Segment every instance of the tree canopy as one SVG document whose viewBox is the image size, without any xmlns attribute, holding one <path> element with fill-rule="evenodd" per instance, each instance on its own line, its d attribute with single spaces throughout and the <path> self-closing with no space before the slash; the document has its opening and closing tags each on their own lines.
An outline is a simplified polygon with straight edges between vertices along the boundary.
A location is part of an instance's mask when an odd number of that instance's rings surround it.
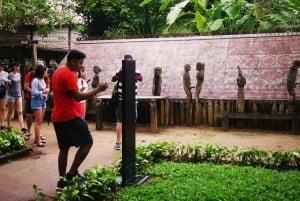
<svg viewBox="0 0 300 201">
<path fill-rule="evenodd" d="M 58 28 L 64 25 L 69 26 L 76 23 L 75 12 L 73 12 L 73 4 L 71 1 L 57 0 L 53 0 L 49 1 L 45 0 L 2 0 L 2 4 L 0 12 L 0 30 L 5 31 L 11 32 L 15 32 L 22 28 L 27 27 L 31 27 L 39 33 L 42 34 L 46 34 L 53 31 Z"/>
</svg>

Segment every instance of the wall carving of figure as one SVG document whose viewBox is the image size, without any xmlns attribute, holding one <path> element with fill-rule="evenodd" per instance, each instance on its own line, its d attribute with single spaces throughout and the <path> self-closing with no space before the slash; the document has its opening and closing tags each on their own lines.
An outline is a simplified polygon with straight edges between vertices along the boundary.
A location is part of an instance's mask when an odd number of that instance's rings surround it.
<svg viewBox="0 0 300 201">
<path fill-rule="evenodd" d="M 184 90 L 187 96 L 188 103 L 190 103 L 191 99 L 192 99 L 191 88 L 191 84 L 189 70 L 190 72 L 191 68 L 190 64 L 185 64 L 184 67 L 183 80 L 183 84 Z"/>
<path fill-rule="evenodd" d="M 93 67 L 93 69 L 94 75 L 92 80 L 92 84 L 91 84 L 93 88 L 96 88 L 100 81 L 99 74 L 101 72 L 101 68 L 100 67 L 96 65 L 96 66 Z"/>
<path fill-rule="evenodd" d="M 300 66 L 300 60 L 295 60 L 289 70 L 287 78 L 287 89 L 290 96 L 289 102 L 292 103 L 295 99 L 296 95 L 295 91 L 296 85 L 300 84 L 298 83 L 296 83 L 297 73 L 298 73 L 298 69 Z"/>
<path fill-rule="evenodd" d="M 162 72 L 162 68 L 160 67 L 155 67 L 154 70 L 153 84 L 152 91 L 152 95 L 155 96 L 160 96 L 161 92 L 161 88 L 162 80 L 161 76 Z"/>
<path fill-rule="evenodd" d="M 242 71 L 238 65 L 237 67 L 238 71 L 237 84 L 238 88 L 237 101 L 237 112 L 243 113 L 245 108 L 244 103 L 244 98 L 245 100 L 244 93 L 244 87 L 246 84 L 246 80 L 242 73 Z"/>
<path fill-rule="evenodd" d="M 204 79 L 205 64 L 200 62 L 197 62 L 196 65 L 197 74 L 196 75 L 196 79 L 197 83 L 196 81 L 195 92 L 195 98 L 197 102 L 199 99 L 200 92 L 201 92 Z"/>
</svg>

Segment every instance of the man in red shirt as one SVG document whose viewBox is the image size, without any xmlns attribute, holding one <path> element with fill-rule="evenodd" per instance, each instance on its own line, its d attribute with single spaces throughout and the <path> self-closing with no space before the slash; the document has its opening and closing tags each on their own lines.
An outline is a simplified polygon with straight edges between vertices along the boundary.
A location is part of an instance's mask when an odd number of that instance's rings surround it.
<svg viewBox="0 0 300 201">
<path fill-rule="evenodd" d="M 54 106 L 52 112 L 52 119 L 59 147 L 58 166 L 60 179 L 57 184 L 57 190 L 60 190 L 67 185 L 66 179 L 69 180 L 76 176 L 77 176 L 83 179 L 85 178 L 79 174 L 78 169 L 81 164 L 88 154 L 93 143 L 93 140 L 86 121 L 81 118 L 80 109 L 80 103 L 79 101 L 87 99 L 97 94 L 98 92 L 103 91 L 108 87 L 107 83 L 99 83 L 96 88 L 93 89 L 86 92 L 80 92 L 77 83 L 77 78 L 74 72 L 79 72 L 83 67 L 84 60 L 86 56 L 84 53 L 78 50 L 70 50 L 67 56 L 67 62 L 66 66 L 60 67 L 54 74 L 52 78 L 52 85 L 54 102 Z M 73 146 L 79 147 L 75 156 L 72 164 L 67 174 L 66 172 L 69 148 Z"/>
</svg>

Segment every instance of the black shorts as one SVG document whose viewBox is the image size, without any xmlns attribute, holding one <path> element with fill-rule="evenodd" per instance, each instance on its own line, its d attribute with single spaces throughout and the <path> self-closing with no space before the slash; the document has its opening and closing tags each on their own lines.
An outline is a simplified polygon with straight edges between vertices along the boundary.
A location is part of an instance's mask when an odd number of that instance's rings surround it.
<svg viewBox="0 0 300 201">
<path fill-rule="evenodd" d="M 26 114 L 33 114 L 33 111 L 31 105 L 31 100 L 29 99 L 30 100 L 26 99 Z"/>
<path fill-rule="evenodd" d="M 68 148 L 72 146 L 80 147 L 88 145 L 93 144 L 93 139 L 90 132 L 87 124 L 86 121 L 79 117 L 69 121 L 63 122 L 53 122 L 54 127 L 56 134 L 57 139 L 59 148 L 62 149 Z"/>
<path fill-rule="evenodd" d="M 122 102 L 120 99 L 118 102 L 118 106 L 116 110 L 116 118 L 117 122 L 122 122 Z M 137 103 L 135 103 L 135 118 L 136 120 L 138 116 L 137 109 Z"/>
<path fill-rule="evenodd" d="M 122 101 L 120 100 L 118 100 L 118 105 L 116 111 L 116 118 L 117 122 L 122 122 Z"/>
</svg>

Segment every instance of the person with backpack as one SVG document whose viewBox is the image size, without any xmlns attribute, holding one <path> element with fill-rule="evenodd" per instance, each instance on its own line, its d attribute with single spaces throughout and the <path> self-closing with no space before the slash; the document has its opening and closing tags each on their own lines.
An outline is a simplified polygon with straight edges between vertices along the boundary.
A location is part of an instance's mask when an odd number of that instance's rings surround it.
<svg viewBox="0 0 300 201">
<path fill-rule="evenodd" d="M 117 100 L 116 107 L 116 130 L 116 142 L 114 146 L 115 151 L 116 150 L 120 150 L 121 149 L 122 133 L 122 92 L 123 86 L 122 88 L 123 82 L 123 72 L 121 68 L 112 78 L 111 80 L 112 82 L 116 82 L 117 80 L 117 83 L 114 88 L 113 92 L 115 91 L 116 94 L 112 94 L 112 98 Z M 137 96 L 137 88 L 138 90 L 137 83 L 138 81 L 142 81 L 142 76 L 139 70 L 136 69 L 135 76 L 134 75 L 135 83 L 135 96 Z M 131 55 L 126 55 L 124 56 L 125 60 L 131 60 L 133 59 Z M 135 108 L 136 114 L 136 119 L 137 117 L 137 99 Z M 116 96 L 118 98 L 113 98 Z M 112 102 L 116 102 L 116 101 L 112 101 Z"/>
</svg>

